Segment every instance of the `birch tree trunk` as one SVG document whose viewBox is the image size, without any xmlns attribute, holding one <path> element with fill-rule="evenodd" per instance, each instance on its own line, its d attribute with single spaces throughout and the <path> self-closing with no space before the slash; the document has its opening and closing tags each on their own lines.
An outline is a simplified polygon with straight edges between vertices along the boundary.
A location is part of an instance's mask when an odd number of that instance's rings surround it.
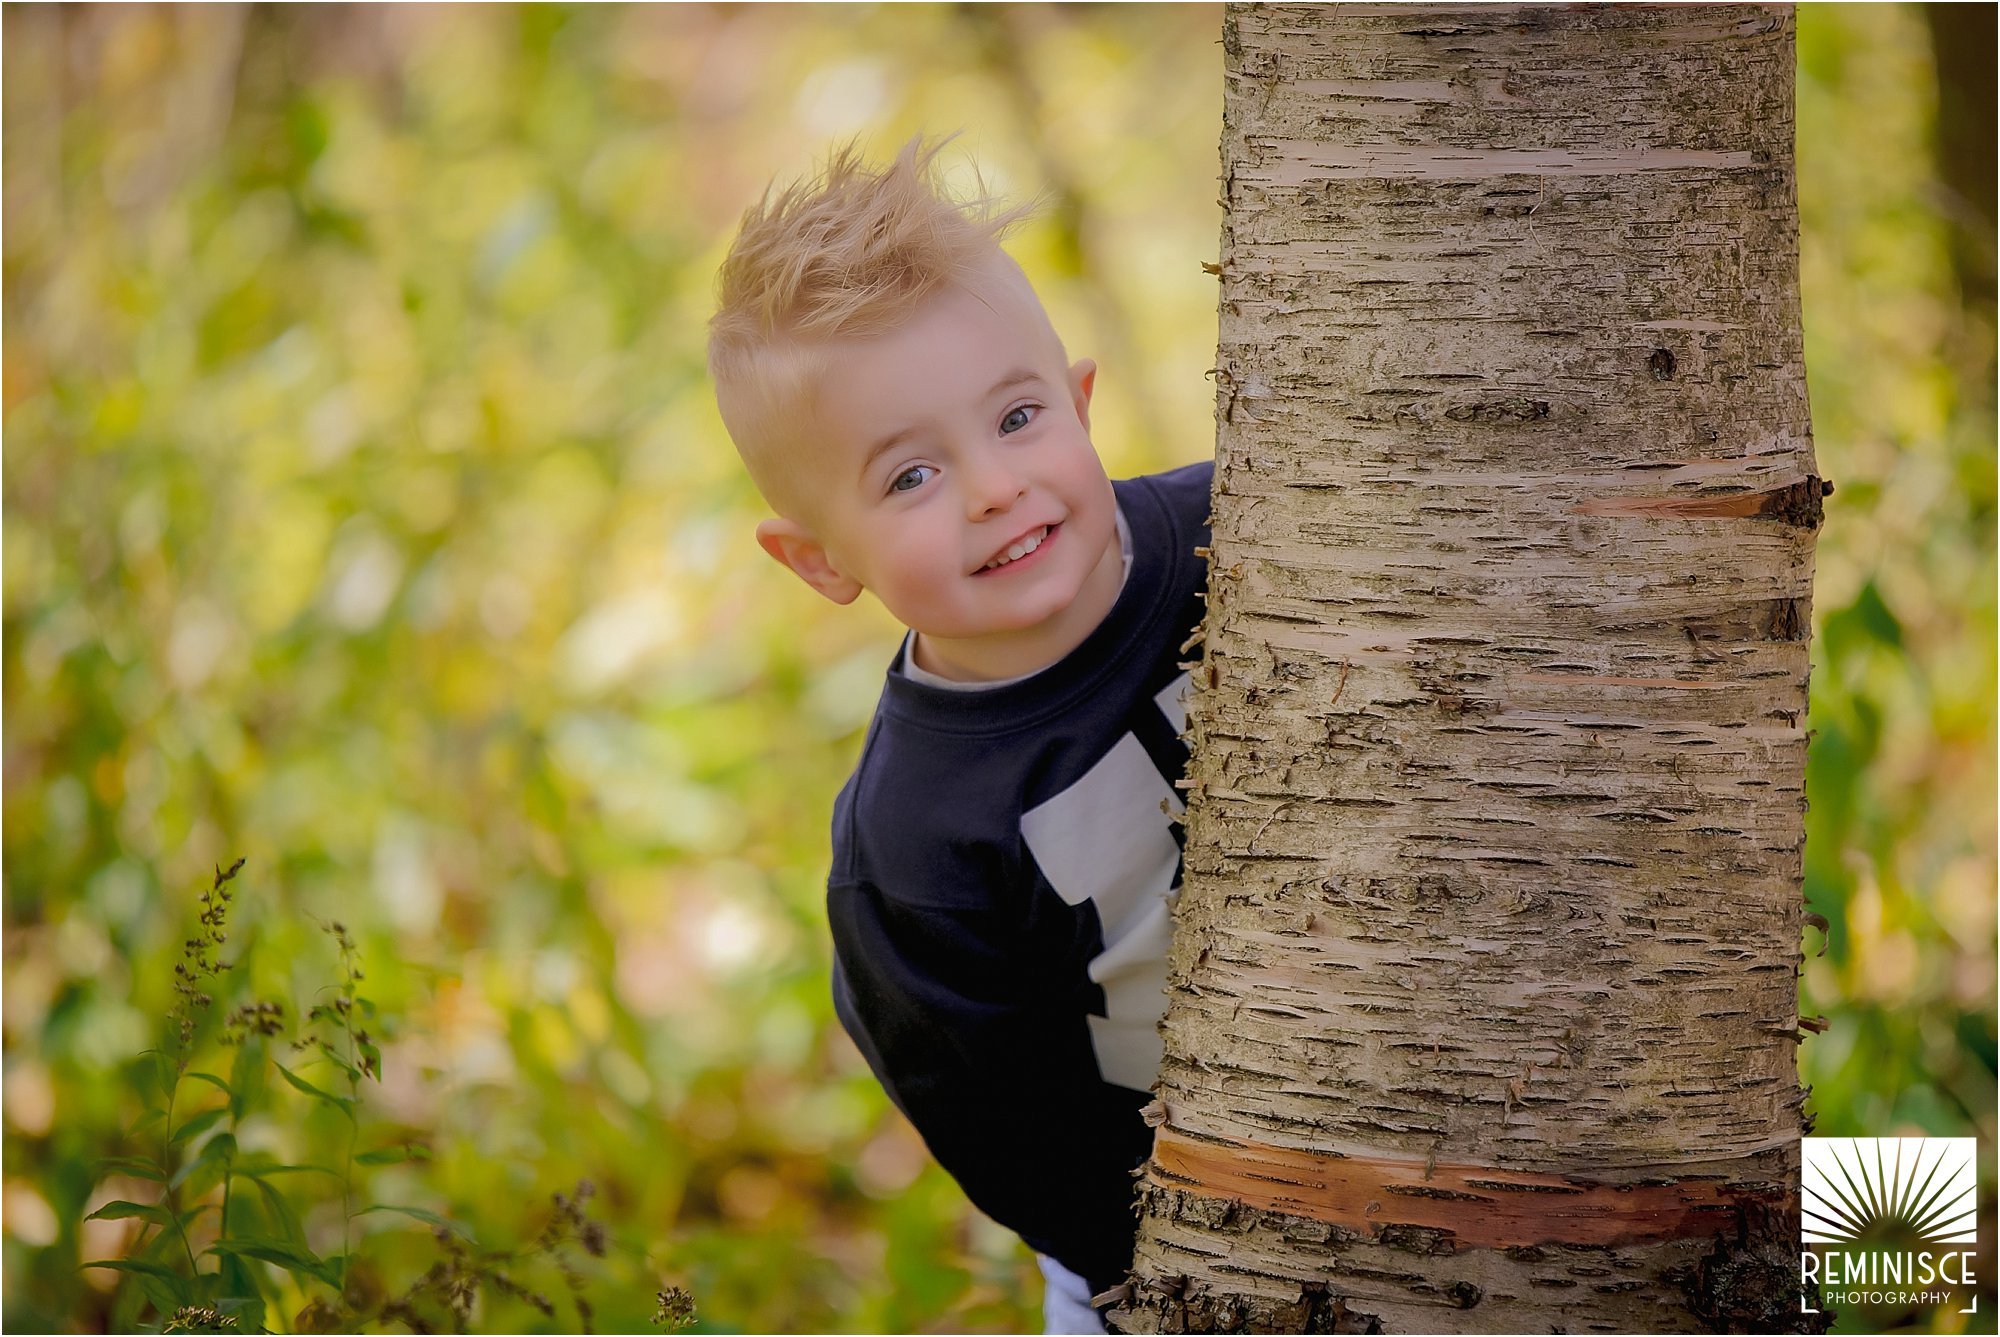
<svg viewBox="0 0 2000 1337">
<path fill-rule="evenodd" d="M 1797 1328 L 1801 901 L 1809 594 L 1819 503 L 1801 348 L 1792 145 L 1793 31 L 1789 9 L 1739 6 L 1418 7 L 1229 7 L 1226 12 L 1217 470 L 1209 611 L 1193 709 L 1185 884 L 1175 916 L 1156 1149 L 1144 1172 L 1135 1286 L 1113 1322 L 1130 1331 L 1647 1331 Z"/>
</svg>

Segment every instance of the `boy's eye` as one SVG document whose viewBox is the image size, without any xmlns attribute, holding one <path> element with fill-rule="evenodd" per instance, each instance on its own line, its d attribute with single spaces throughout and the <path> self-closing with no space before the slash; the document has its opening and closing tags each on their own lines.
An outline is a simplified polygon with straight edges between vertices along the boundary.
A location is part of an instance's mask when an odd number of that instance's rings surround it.
<svg viewBox="0 0 2000 1337">
<path fill-rule="evenodd" d="M 900 492 L 912 490 L 920 485 L 936 472 L 929 466 L 913 466 L 896 476 L 891 485 L 892 490 Z"/>
<path fill-rule="evenodd" d="M 1037 405 L 1023 405 L 1013 408 L 1003 419 L 1000 426 L 1004 435 L 1024 428 L 1038 409 Z M 1015 424 L 1010 429 L 1009 423 Z"/>
</svg>

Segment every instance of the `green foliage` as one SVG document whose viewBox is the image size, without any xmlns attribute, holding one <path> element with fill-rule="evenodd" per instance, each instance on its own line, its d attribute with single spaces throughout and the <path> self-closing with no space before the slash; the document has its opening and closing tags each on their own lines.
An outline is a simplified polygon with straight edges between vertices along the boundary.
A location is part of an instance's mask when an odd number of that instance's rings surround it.
<svg viewBox="0 0 2000 1337">
<path fill-rule="evenodd" d="M 1935 108 L 1931 53 L 1919 10 L 1808 6 L 1800 12 L 1799 151 L 1807 362 L 1821 468 L 1840 485 L 1827 505 L 1815 599 L 1806 887 L 1809 904 L 1830 921 L 1824 956 L 1807 957 L 1804 1011 L 1824 1011 L 1829 1025 L 1801 1054 L 1821 1135 L 1993 1134 L 1994 1048 L 1994 532 L 1992 307 L 1960 302 L 1949 258 L 1954 231 L 1979 225 L 1942 194 L 1931 145 Z"/>
<path fill-rule="evenodd" d="M 594 1215 L 649 1256 L 577 1262 L 630 1268 L 593 1291 L 603 1329 L 645 1330 L 662 1273 L 712 1330 L 1018 1329 L 1036 1321 L 1041 1281 L 1024 1249 L 971 1212 L 871 1080 L 831 1015 L 822 905 L 827 810 L 852 761 L 895 631 L 877 609 L 826 606 L 754 549 L 758 503 L 720 430 L 703 373 L 703 330 L 721 246 L 766 179 L 864 127 L 873 151 L 959 124 L 993 184 L 1019 194 L 1055 184 L 1062 204 L 1018 242 L 1068 340 L 1101 363 L 1095 434 L 1115 472 L 1162 468 L 1211 448 L 1213 302 L 1216 10 L 1093 13 L 1012 7 L 805 12 L 741 7 L 79 10 L 19 6 L 6 12 L 5 501 L 6 1326 L 30 1331 L 133 1326 L 128 1287 L 89 1258 L 174 1262 L 147 1222 L 86 1218 L 109 1200 L 155 1201 L 160 1181 L 92 1162 L 160 1155 L 125 1064 L 171 1010 L 183 887 L 241 853 L 259 878 L 233 915 L 235 981 L 201 1024 L 214 1031 L 256 999 L 284 1003 L 284 1032 L 250 1071 L 197 1063 L 239 1094 L 230 1212 L 331 1259 L 346 1252 L 337 1188 L 354 1125 L 275 1068 L 345 1099 L 352 1080 L 322 1048 L 286 1049 L 302 1027 L 363 1058 L 301 1010 L 331 1005 L 338 953 L 312 920 L 340 921 L 366 965 L 382 1081 L 365 1077 L 354 1208 L 376 1201 L 432 1207 L 472 1225 L 480 1242 L 537 1239 L 552 1185 L 595 1182 Z M 354 1247 L 411 1223 L 385 1211 L 352 1216 Z M 175 1122 L 225 1101 L 219 1087 L 188 1079 Z M 492 1326 L 567 1326 L 516 1301 Z M 429 1159 L 370 1165 L 361 1155 L 412 1144 Z M 301 1201 L 290 1236 L 266 1193 Z M 198 1253 L 218 1222 L 213 1211 L 189 1227 Z M 884 1265 L 922 1277 L 920 1306 Z"/>
<path fill-rule="evenodd" d="M 1951 267 L 1954 233 L 1991 253 L 1991 224 L 1945 190 L 1935 152 L 1933 60 L 1920 7 L 1804 6 L 1799 12 L 1798 142 L 1806 351 L 1818 458 L 1839 489 L 1828 501 L 1816 583 L 1805 880 L 1808 906 L 1829 921 L 1823 942 L 1815 932 L 1803 972 L 1801 1014 L 1825 1014 L 1800 1056 L 1818 1134 L 1831 1136 L 1976 1135 L 1989 1147 L 1995 1138 L 1994 787 L 1995 612 L 1994 339 L 1991 301 L 1963 301 Z M 1934 1321 L 1993 1332 L 1993 1317 L 1937 1314 Z M 1982 1163 L 1983 1223 L 1992 1222 L 1993 1168 Z M 1852 1314 L 1835 1331 L 1867 1331 L 1867 1316 Z"/>
<path fill-rule="evenodd" d="M 896 631 L 876 609 L 825 606 L 753 549 L 760 510 L 716 421 L 701 362 L 714 268 L 737 216 L 765 184 L 854 130 L 879 155 L 912 133 L 960 127 L 989 182 L 1015 196 L 1051 186 L 1057 205 L 1014 243 L 1072 351 L 1101 363 L 1092 432 L 1115 474 L 1166 467 L 1212 450 L 1215 196 L 1220 14 L 1209 6 L 10 7 L 5 13 L 4 466 L 5 1321 L 8 1330 L 250 1330 L 328 1324 L 344 1293 L 305 1266 L 317 1258 L 380 1312 L 398 1294 L 440 1321 L 476 1286 L 481 1328 L 573 1327 L 562 1270 L 532 1287 L 480 1251 L 551 1227 L 550 1186 L 593 1182 L 608 1253 L 561 1237 L 607 1331 L 691 1318 L 698 1331 L 1016 1331 L 1036 1323 L 1041 1282 L 1020 1245 L 973 1213 L 876 1088 L 830 1014 L 822 904 L 827 811 L 851 763 Z M 1832 478 L 1816 600 L 1807 888 L 1828 932 L 1809 931 L 1805 1007 L 1829 1020 L 1800 1050 L 1823 1133 L 1993 1132 L 1993 331 L 1956 298 L 1946 245 L 1960 212 L 1936 188 L 1930 63 L 1916 6 L 1800 9 L 1799 141 L 1807 352 L 1821 472 Z M 195 1062 L 175 1077 L 185 887 L 242 851 L 259 889 L 232 905 L 228 968 L 192 980 Z M 434 1209 L 472 1232 L 437 1227 L 374 1203 Z"/>
<path fill-rule="evenodd" d="M 131 1145 L 157 1144 L 158 1156 L 105 1158 L 97 1168 L 106 1179 L 132 1173 L 160 1186 L 157 1202 L 111 1199 L 84 1219 L 145 1223 L 123 1257 L 83 1263 L 125 1276 L 113 1308 L 163 1331 L 261 1332 L 283 1314 L 298 1331 L 366 1331 L 392 1325 L 423 1333 L 447 1322 L 456 1332 L 522 1304 L 545 1320 L 559 1317 L 555 1302 L 520 1278 L 551 1271 L 568 1293 L 565 1330 L 594 1331 L 586 1276 L 570 1255 L 573 1244 L 594 1260 L 606 1258 L 610 1236 L 582 1207 L 596 1188 L 587 1182 L 553 1197 L 554 1209 L 531 1248 L 511 1253 L 480 1248 L 469 1224 L 429 1208 L 389 1203 L 353 1204 L 370 1168 L 426 1161 L 428 1150 L 414 1141 L 360 1152 L 364 1081 L 382 1081 L 380 1051 L 363 1025 L 393 1024 L 358 987 L 363 979 L 354 942 L 337 920 L 319 925 L 337 950 L 338 979 L 304 1015 L 309 1031 L 288 1042 L 290 1050 L 336 1070 L 328 1080 L 348 1093 L 330 1092 L 269 1056 L 269 1041 L 284 1034 L 282 1003 L 262 998 L 239 1004 L 221 1030 L 206 1025 L 214 999 L 204 988 L 240 988 L 245 962 L 219 962 L 210 955 L 224 945 L 240 858 L 200 895 L 199 936 L 185 940 L 173 987 L 181 1000 L 168 1019 L 172 1048 L 153 1052 L 136 1087 L 150 1100 L 126 1137 Z M 263 1078 L 268 1065 L 304 1100 L 337 1111 L 348 1126 L 345 1159 L 338 1164 L 283 1164 L 243 1147 L 238 1134 L 300 1112 Z M 304 1217 L 319 1208 L 338 1209 L 340 1253 L 324 1256 L 311 1243 Z M 377 1231 L 355 1248 L 354 1222 L 376 1212 L 393 1214 L 430 1227 L 423 1233 Z M 223 1103 L 177 1119 L 175 1106 L 190 1083 L 220 1091 Z M 659 1321 L 676 1327 L 692 1319 L 692 1299 L 669 1287 L 682 1300 L 661 1307 Z M 192 1066 L 199 1061 L 219 1061 L 229 1049 L 228 1078 Z M 192 1227 L 211 1211 L 216 1217 L 197 1252 Z M 239 1179 L 255 1190 L 255 1197 L 233 1197 Z"/>
</svg>

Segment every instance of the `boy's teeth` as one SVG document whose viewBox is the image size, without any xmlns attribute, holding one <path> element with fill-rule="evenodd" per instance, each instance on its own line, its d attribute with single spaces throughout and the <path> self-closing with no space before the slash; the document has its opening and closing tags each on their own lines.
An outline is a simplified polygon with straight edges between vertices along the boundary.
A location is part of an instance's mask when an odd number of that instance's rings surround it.
<svg viewBox="0 0 2000 1337">
<path fill-rule="evenodd" d="M 1048 530 L 1045 526 L 1027 538 L 1010 547 L 1004 555 L 989 562 L 983 569 L 993 569 L 1018 559 L 1037 549 L 1047 536 Z"/>
</svg>

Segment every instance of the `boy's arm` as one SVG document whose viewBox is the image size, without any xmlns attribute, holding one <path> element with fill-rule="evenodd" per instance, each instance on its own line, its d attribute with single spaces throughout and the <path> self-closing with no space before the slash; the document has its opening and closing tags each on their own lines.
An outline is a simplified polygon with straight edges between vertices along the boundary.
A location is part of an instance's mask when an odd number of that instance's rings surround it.
<svg viewBox="0 0 2000 1337">
<path fill-rule="evenodd" d="M 1122 1282 L 1130 1263 L 1136 1225 L 1132 1171 L 1150 1150 L 1151 1135 L 1137 1111 L 1149 1097 L 1101 1081 L 1083 1016 L 1059 1005 L 1063 993 L 1032 963 L 1019 935 L 990 912 L 908 906 L 864 885 L 830 887 L 828 905 L 835 948 L 835 1010 L 892 1099 L 916 1127 L 934 1156 L 982 1211 L 1087 1280 L 1095 1294 Z"/>
</svg>

